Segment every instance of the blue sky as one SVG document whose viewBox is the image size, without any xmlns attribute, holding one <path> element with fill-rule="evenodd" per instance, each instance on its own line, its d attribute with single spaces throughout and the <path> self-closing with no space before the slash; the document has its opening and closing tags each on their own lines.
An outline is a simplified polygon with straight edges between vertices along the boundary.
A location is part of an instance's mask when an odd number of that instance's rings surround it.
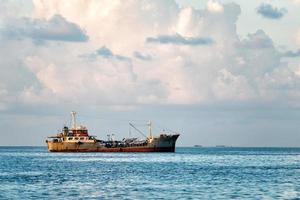
<svg viewBox="0 0 300 200">
<path fill-rule="evenodd" d="M 2 1 L 0 8 L 0 116 L 1 137 L 0 145 L 44 145 L 44 140 L 47 135 L 55 134 L 64 124 L 69 124 L 69 111 L 76 110 L 79 114 L 79 121 L 90 129 L 91 134 L 103 138 L 111 131 L 121 138 L 128 136 L 128 121 L 142 124 L 152 119 L 156 134 L 166 128 L 182 133 L 177 143 L 181 146 L 200 144 L 207 146 L 221 145 L 242 146 L 299 146 L 300 136 L 300 48 L 300 2 L 296 0 L 262 0 L 244 1 L 214 0 L 198 1 L 194 0 L 138 1 L 67 1 L 12 1 Z"/>
</svg>

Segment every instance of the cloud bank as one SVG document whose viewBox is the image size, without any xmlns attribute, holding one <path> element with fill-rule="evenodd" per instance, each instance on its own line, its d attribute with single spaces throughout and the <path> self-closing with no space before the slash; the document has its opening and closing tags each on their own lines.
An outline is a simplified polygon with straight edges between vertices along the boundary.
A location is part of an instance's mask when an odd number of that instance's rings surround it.
<svg viewBox="0 0 300 200">
<path fill-rule="evenodd" d="M 71 4 L 66 1 L 44 1 L 34 0 L 29 13 L 14 17 L 1 13 L 0 48 L 1 54 L 6 56 L 0 58 L 0 65 L 3 72 L 0 87 L 0 110 L 8 110 L 16 105 L 25 107 L 31 105 L 50 105 L 61 107 L 74 104 L 95 106 L 102 105 L 114 106 L 163 105 L 217 105 L 281 104 L 298 107 L 300 98 L 300 82 L 298 70 L 291 67 L 282 57 L 297 56 L 299 52 L 288 52 L 284 55 L 278 50 L 272 39 L 261 29 L 241 39 L 237 33 L 236 24 L 241 11 L 240 6 L 234 3 L 222 4 L 216 1 L 208 1 L 206 8 L 200 10 L 189 7 L 180 8 L 174 1 L 75 1 Z M 264 16 L 276 18 L 282 17 L 284 12 L 264 3 L 257 11 Z M 35 41 L 52 41 L 44 45 L 40 45 Z M 6 25 L 11 22 L 11 26 Z"/>
<path fill-rule="evenodd" d="M 53 15 L 50 20 L 40 19 L 32 19 L 25 17 L 19 19 L 9 20 L 4 29 L 3 32 L 4 35 L 11 39 L 16 38 L 22 38 L 27 37 L 31 38 L 35 40 L 43 40 L 62 41 L 85 42 L 88 40 L 88 36 L 85 33 L 79 26 L 74 23 L 69 22 L 64 18 L 60 15 Z"/>
<path fill-rule="evenodd" d="M 194 37 L 189 37 L 185 38 L 181 36 L 178 34 L 174 35 L 161 35 L 157 37 L 149 37 L 145 40 L 149 43 L 155 43 L 166 44 L 185 45 L 209 45 L 213 43 L 213 42 L 210 38 Z"/>
</svg>

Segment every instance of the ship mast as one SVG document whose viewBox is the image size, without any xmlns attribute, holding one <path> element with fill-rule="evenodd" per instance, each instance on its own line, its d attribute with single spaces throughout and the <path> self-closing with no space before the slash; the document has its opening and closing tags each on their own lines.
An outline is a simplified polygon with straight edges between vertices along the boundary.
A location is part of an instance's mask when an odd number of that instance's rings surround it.
<svg viewBox="0 0 300 200">
<path fill-rule="evenodd" d="M 71 127 L 74 129 L 76 129 L 77 125 L 76 118 L 76 113 L 77 112 L 73 111 L 71 113 Z"/>
<path fill-rule="evenodd" d="M 149 136 L 151 140 L 153 138 L 152 133 L 152 124 L 150 120 L 149 120 L 148 124 L 149 130 Z"/>
</svg>

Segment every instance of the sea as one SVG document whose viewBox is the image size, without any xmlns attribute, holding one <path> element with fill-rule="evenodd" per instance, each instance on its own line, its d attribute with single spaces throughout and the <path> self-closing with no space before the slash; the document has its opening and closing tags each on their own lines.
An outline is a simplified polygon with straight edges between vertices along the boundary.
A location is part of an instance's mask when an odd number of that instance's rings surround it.
<svg viewBox="0 0 300 200">
<path fill-rule="evenodd" d="M 223 147 L 215 148 L 205 147 L 201 148 L 189 147 L 177 147 L 175 153 L 49 153 L 46 147 L 0 147 L 0 199 L 136 199 L 247 199 L 300 199 L 300 148 L 239 148 Z"/>
</svg>

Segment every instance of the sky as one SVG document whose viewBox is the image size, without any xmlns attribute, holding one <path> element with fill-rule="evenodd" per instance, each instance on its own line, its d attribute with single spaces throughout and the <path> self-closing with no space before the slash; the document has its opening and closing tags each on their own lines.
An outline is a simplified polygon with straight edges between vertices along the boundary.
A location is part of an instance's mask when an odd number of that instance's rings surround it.
<svg viewBox="0 0 300 200">
<path fill-rule="evenodd" d="M 248 1 L 218 0 L 80 0 L 69 1 L 59 0 L 2 0 L 0 6 L 0 145 L 34 145 L 43 146 L 47 136 L 57 134 L 63 125 L 70 125 L 70 111 L 77 111 L 79 123 L 87 126 L 91 134 L 104 139 L 108 133 L 114 133 L 118 139 L 139 134 L 129 129 L 128 122 L 135 123 L 145 134 L 148 128 L 144 126 L 150 119 L 153 124 L 154 133 L 158 134 L 163 131 L 171 132 L 179 132 L 178 146 L 191 146 L 196 144 L 206 146 L 224 145 L 237 146 L 300 147 L 300 0 L 254 0 Z"/>
</svg>

